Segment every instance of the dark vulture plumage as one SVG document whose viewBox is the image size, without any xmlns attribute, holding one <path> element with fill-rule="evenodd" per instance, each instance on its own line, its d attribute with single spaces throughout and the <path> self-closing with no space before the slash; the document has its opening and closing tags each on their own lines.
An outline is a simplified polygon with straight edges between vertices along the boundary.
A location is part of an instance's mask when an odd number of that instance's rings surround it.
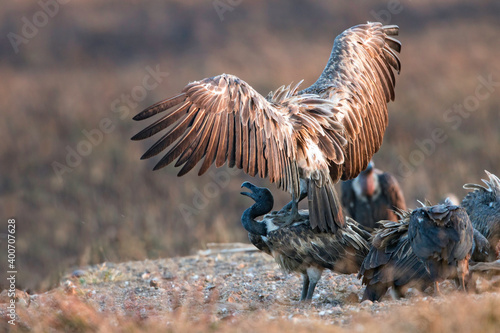
<svg viewBox="0 0 500 333">
<path fill-rule="evenodd" d="M 386 293 L 390 286 L 394 292 L 393 297 L 398 298 L 404 295 L 403 288 L 412 287 L 422 290 L 433 283 L 424 265 L 414 253 L 409 241 L 408 230 L 411 212 L 399 211 L 401 219 L 398 221 L 380 221 L 380 227 L 375 232 L 372 238 L 372 245 L 368 254 L 363 262 L 358 276 L 366 287 L 363 296 L 362 301 L 366 300 L 377 301 Z"/>
<path fill-rule="evenodd" d="M 486 262 L 491 261 L 495 259 L 495 252 L 487 239 L 473 226 L 473 241 L 474 239 L 472 254 L 470 261 L 471 263 Z"/>
<path fill-rule="evenodd" d="M 450 205 L 445 203 L 434 206 L 425 206 L 415 209 L 411 214 L 408 229 L 408 237 L 414 253 L 424 264 L 430 275 L 431 280 L 435 282 L 435 290 L 439 293 L 438 282 L 454 275 L 460 279 L 462 288 L 465 290 L 465 282 L 469 272 L 468 263 L 472 253 L 473 241 L 473 228 L 465 209 L 454 205 Z"/>
<path fill-rule="evenodd" d="M 291 194 L 293 202 L 290 223 L 298 215 L 297 199 L 308 196 L 311 227 L 324 231 L 334 232 L 345 224 L 334 186 L 339 179 L 351 179 L 365 169 L 374 153 L 380 148 L 388 121 L 387 103 L 394 99 L 395 78 L 394 71 L 400 72 L 401 65 L 397 54 L 401 48 L 400 42 L 394 38 L 398 33 L 398 26 L 384 26 L 379 23 L 368 23 L 350 28 L 336 38 L 328 63 L 317 81 L 310 87 L 299 92 L 298 86 L 283 86 L 263 97 L 248 84 L 236 76 L 224 74 L 189 83 L 179 94 L 151 106 L 135 116 L 134 120 L 143 120 L 163 112 L 167 113 L 133 137 L 134 140 L 146 139 L 166 129 L 166 133 L 141 157 L 149 158 L 169 149 L 156 165 L 155 170 L 163 167 L 175 161 L 175 166 L 182 166 L 178 176 L 186 174 L 203 159 L 198 175 L 204 174 L 213 163 L 219 167 L 227 162 L 228 166 L 243 169 L 246 174 L 266 178 Z"/>
<path fill-rule="evenodd" d="M 358 276 L 366 287 L 362 300 L 378 301 L 387 291 L 391 286 L 394 298 L 398 298 L 404 295 L 404 290 L 411 287 L 419 290 L 423 290 L 434 283 L 430 275 L 423 262 L 416 256 L 412 249 L 408 235 L 408 228 L 413 211 L 404 211 L 398 210 L 399 221 L 381 221 L 380 228 L 377 229 L 372 237 L 372 244 L 368 254 L 363 262 Z M 489 244 L 485 238 L 475 229 L 473 233 L 472 260 L 479 261 L 483 261 L 488 254 L 489 248 Z"/>
<path fill-rule="evenodd" d="M 401 189 L 395 177 L 388 173 L 375 168 L 373 162 L 370 162 L 367 168 L 358 175 L 355 179 L 346 181 L 342 183 L 342 194 L 341 201 L 343 206 L 352 218 L 362 225 L 372 230 L 377 227 L 376 223 L 381 220 L 396 221 L 399 219 L 394 209 L 406 210 L 406 203 Z"/>
<path fill-rule="evenodd" d="M 489 242 L 493 250 L 491 254 L 488 258 L 489 260 L 500 259 L 500 179 L 495 175 L 485 171 L 488 176 L 489 180 L 483 180 L 487 187 L 474 184 L 465 184 L 463 188 L 474 190 L 473 192 L 469 192 L 463 200 L 462 205 L 466 210 L 470 218 L 472 224 Z"/>
<path fill-rule="evenodd" d="M 283 227 L 283 215 L 277 212 L 267 214 L 272 210 L 273 202 L 273 196 L 267 188 L 258 187 L 246 181 L 242 186 L 248 188 L 251 192 L 241 192 L 256 201 L 254 204 L 243 213 L 241 221 L 243 225 L 248 232 L 250 241 L 259 249 L 272 256 L 282 269 L 287 272 L 297 272 L 303 274 L 303 284 L 301 300 L 310 300 L 324 269 L 329 269 L 336 272 L 349 274 L 358 272 L 361 264 L 368 251 L 368 240 L 371 234 L 359 228 L 356 222 L 350 219 L 346 221 L 346 226 L 333 235 L 328 233 L 316 231 L 310 227 L 307 211 L 300 211 L 302 217 L 289 226 Z M 254 220 L 267 213 L 261 221 Z"/>
</svg>

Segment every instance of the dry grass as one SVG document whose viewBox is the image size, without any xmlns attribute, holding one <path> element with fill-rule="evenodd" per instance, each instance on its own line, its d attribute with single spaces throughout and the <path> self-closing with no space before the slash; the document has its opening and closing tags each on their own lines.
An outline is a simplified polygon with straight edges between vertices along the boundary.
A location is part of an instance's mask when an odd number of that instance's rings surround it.
<svg viewBox="0 0 500 333">
<path fill-rule="evenodd" d="M 113 312 L 100 309 L 96 303 L 87 301 L 82 297 L 57 291 L 49 295 L 40 296 L 30 307 L 36 307 L 36 310 L 18 309 L 19 320 L 12 332 L 45 332 L 54 330 L 64 332 L 224 332 L 281 332 L 285 331 L 302 332 L 370 332 L 424 332 L 428 333 L 441 332 L 499 332 L 500 322 L 500 300 L 497 294 L 488 294 L 477 296 L 454 295 L 441 300 L 422 299 L 410 305 L 396 307 L 379 315 L 373 315 L 362 308 L 357 312 L 353 312 L 344 325 L 331 325 L 327 316 L 274 317 L 269 316 L 265 310 L 255 309 L 252 313 L 229 316 L 222 319 L 218 318 L 218 309 L 215 303 L 206 303 L 202 306 L 181 306 L 171 312 L 148 314 L 148 309 L 142 308 L 131 309 L 127 317 Z M 10 328 L 5 319 L 1 324 L 5 329 Z"/>
<path fill-rule="evenodd" d="M 140 5 L 132 1 L 85 1 L 61 6 L 59 13 L 15 54 L 8 45 L 1 50 L 0 75 L 5 83 L 0 90 L 0 108 L 4 119 L 0 124 L 0 210 L 5 214 L 0 224 L 0 233 L 4 233 L 7 215 L 18 220 L 17 261 L 19 266 L 18 287 L 45 290 L 55 285 L 64 271 L 71 267 L 101 262 L 185 255 L 209 242 L 243 241 L 247 238 L 238 218 L 250 202 L 238 195 L 240 182 L 249 178 L 238 173 L 187 220 L 179 210 L 182 204 L 193 207 L 197 194 L 214 180 L 209 174 L 199 179 L 195 172 L 178 180 L 174 167 L 152 173 L 153 162 L 138 161 L 147 146 L 128 140 L 142 125 L 132 123 L 131 117 L 149 104 L 176 93 L 189 81 L 225 72 L 240 76 L 264 94 L 282 84 L 305 78 L 305 84 L 312 84 L 322 69 L 328 56 L 334 36 L 351 25 L 374 19 L 371 12 L 387 9 L 387 1 L 365 1 L 361 4 L 327 2 L 305 5 L 287 1 L 268 3 L 263 1 L 243 2 L 220 21 L 211 2 L 151 1 Z M 499 95 L 496 90 L 456 131 L 442 117 L 446 110 L 475 92 L 478 76 L 492 74 L 496 81 L 500 80 L 497 56 L 500 52 L 498 5 L 495 1 L 481 1 L 471 6 L 466 0 L 457 0 L 438 5 L 430 2 L 405 2 L 403 11 L 390 20 L 401 27 L 403 71 L 398 79 L 396 102 L 390 106 L 390 123 L 382 149 L 375 158 L 377 166 L 397 174 L 411 208 L 416 198 L 437 201 L 444 193 L 455 192 L 460 197 L 466 193 L 459 188 L 466 182 L 478 182 L 486 169 L 499 174 L 500 156 L 496 153 L 500 140 Z M 68 147 L 75 149 L 85 137 L 81 131 L 95 129 L 106 116 L 116 127 L 71 171 L 58 178 L 51 167 L 54 161 L 64 164 Z M 124 113 L 112 111 L 112 101 L 141 84 L 147 66 L 157 66 L 171 74 L 142 101 Z M 407 158 L 416 147 L 415 140 L 427 139 L 435 127 L 442 127 L 450 137 L 406 177 L 398 176 L 399 156 Z M 17 1 L 6 4 L 0 11 L 0 33 L 21 32 L 23 16 L 30 17 L 41 9 L 36 1 Z M 274 190 L 279 205 L 289 197 Z M 265 181 L 257 181 L 259 185 L 274 186 Z M 0 290 L 6 281 L 0 278 Z"/>
</svg>

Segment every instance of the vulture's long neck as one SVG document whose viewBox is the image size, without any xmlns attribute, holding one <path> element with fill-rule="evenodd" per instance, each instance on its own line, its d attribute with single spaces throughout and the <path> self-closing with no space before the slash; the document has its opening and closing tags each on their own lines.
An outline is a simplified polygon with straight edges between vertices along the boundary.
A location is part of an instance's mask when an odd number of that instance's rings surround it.
<svg viewBox="0 0 500 333">
<path fill-rule="evenodd" d="M 267 227 L 265 223 L 261 222 L 255 220 L 255 218 L 261 216 L 270 212 L 272 208 L 272 203 L 267 201 L 265 202 L 257 202 L 249 208 L 245 210 L 241 217 L 241 221 L 244 228 L 250 233 L 263 236 L 267 236 Z"/>
</svg>

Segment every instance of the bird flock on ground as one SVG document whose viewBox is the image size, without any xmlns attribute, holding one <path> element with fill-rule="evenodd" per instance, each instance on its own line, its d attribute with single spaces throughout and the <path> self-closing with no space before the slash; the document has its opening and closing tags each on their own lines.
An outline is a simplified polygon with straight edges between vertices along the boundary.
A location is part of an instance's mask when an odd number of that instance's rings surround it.
<svg viewBox="0 0 500 333">
<path fill-rule="evenodd" d="M 346 30 L 336 38 L 327 64 L 316 83 L 300 91 L 299 84 L 281 87 L 264 97 L 237 76 L 224 74 L 189 83 L 179 94 L 154 104 L 135 116 L 134 120 L 143 120 L 159 114 L 164 115 L 131 138 L 135 140 L 146 139 L 160 132 L 166 131 L 146 152 L 141 159 L 150 158 L 168 149 L 153 169 L 159 169 L 175 162 L 175 167 L 182 167 L 178 175 L 183 176 L 203 160 L 198 175 L 204 174 L 211 165 L 237 167 L 252 176 L 267 178 L 281 189 L 290 193 L 292 200 L 279 211 L 273 211 L 274 200 L 271 190 L 246 182 L 241 185 L 250 191 L 242 193 L 256 202 L 242 214 L 241 223 L 249 233 L 249 239 L 257 248 L 273 257 L 283 270 L 303 274 L 302 300 L 310 300 L 324 269 L 347 274 L 356 273 L 366 287 L 362 300 L 380 300 L 390 288 L 394 297 L 402 297 L 408 288 L 424 289 L 431 285 L 439 295 L 439 282 L 445 279 L 455 279 L 458 288 L 467 289 L 470 282 L 470 265 L 482 263 L 486 270 L 500 264 L 500 179 L 487 171 L 488 180 L 483 180 L 486 186 L 465 184 L 464 188 L 472 190 L 459 205 L 447 199 L 436 205 L 426 202 L 414 210 L 407 209 L 403 194 L 394 176 L 376 169 L 371 159 L 381 146 L 388 121 L 387 104 L 395 98 L 396 73 L 401 71 L 399 55 L 401 44 L 396 38 L 399 28 L 370 22 Z M 298 203 L 307 197 L 308 210 L 298 210 Z M 341 181 L 342 196 L 340 201 L 333 185 Z"/>
</svg>

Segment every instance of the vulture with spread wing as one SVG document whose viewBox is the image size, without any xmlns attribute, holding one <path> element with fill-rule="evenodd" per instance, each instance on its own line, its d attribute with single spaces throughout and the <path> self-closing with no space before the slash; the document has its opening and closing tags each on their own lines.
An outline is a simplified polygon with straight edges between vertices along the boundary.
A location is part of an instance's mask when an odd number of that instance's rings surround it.
<svg viewBox="0 0 500 333">
<path fill-rule="evenodd" d="M 233 75 L 224 74 L 189 83 L 179 94 L 151 106 L 135 116 L 134 120 L 144 120 L 162 112 L 168 113 L 131 138 L 138 141 L 149 137 L 163 130 L 167 131 L 141 158 L 150 158 L 171 147 L 155 166 L 155 171 L 175 161 L 175 166 L 182 166 L 178 176 L 184 175 L 203 159 L 198 175 L 203 174 L 213 164 L 219 167 L 226 163 L 230 167 L 237 167 L 252 176 L 267 178 L 292 195 L 290 222 L 298 215 L 298 201 L 307 194 L 311 227 L 324 231 L 334 232 L 345 224 L 334 186 L 339 179 L 351 179 L 365 169 L 374 153 L 380 148 L 388 120 L 387 103 L 394 99 L 395 76 L 393 70 L 400 71 L 400 62 L 397 55 L 402 45 L 394 37 L 398 32 L 398 26 L 384 26 L 379 23 L 368 23 L 350 28 L 336 38 L 330 58 L 322 74 L 312 86 L 301 91 L 296 87 L 280 87 L 265 98 L 244 81 Z"/>
</svg>

